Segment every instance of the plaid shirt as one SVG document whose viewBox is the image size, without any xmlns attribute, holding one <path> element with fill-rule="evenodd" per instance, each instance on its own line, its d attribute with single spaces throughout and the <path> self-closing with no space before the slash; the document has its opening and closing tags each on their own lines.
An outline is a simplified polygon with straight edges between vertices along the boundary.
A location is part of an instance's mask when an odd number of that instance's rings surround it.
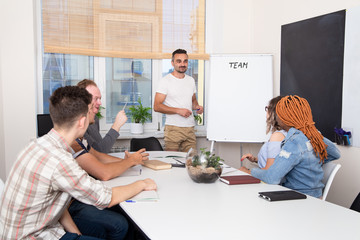
<svg viewBox="0 0 360 240">
<path fill-rule="evenodd" d="M 31 142 L 20 154 L 11 171 L 5 186 L 0 206 L 0 239 L 60 239 L 65 233 L 63 227 L 58 221 L 68 204 L 71 197 L 73 197 L 84 203 L 93 205 L 100 209 L 107 207 L 111 200 L 111 189 L 89 176 L 77 163 L 73 158 L 71 153 L 72 149 L 60 135 L 53 128 L 48 134 Z"/>
</svg>

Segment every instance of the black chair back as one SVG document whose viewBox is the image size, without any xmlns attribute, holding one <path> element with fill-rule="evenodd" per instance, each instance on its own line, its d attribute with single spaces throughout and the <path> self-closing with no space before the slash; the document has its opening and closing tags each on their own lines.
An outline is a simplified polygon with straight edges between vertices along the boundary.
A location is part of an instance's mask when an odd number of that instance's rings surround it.
<svg viewBox="0 0 360 240">
<path fill-rule="evenodd" d="M 37 127 L 38 137 L 40 137 L 48 133 L 53 127 L 53 123 L 51 119 L 50 114 L 38 114 L 37 117 Z"/>
<path fill-rule="evenodd" d="M 135 152 L 133 151 L 137 151 L 143 148 L 144 148 L 148 151 L 163 151 L 163 149 L 158 139 L 154 137 L 150 137 L 148 138 L 135 138 L 131 139 L 130 146 L 130 151 Z"/>
<path fill-rule="evenodd" d="M 354 210 L 358 212 L 360 212 L 360 193 L 359 193 L 352 204 L 350 208 L 350 209 Z"/>
</svg>

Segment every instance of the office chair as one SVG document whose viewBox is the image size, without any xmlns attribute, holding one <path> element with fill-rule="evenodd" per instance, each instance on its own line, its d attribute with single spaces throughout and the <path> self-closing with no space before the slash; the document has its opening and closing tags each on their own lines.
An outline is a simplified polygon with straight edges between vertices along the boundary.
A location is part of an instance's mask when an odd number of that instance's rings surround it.
<svg viewBox="0 0 360 240">
<path fill-rule="evenodd" d="M 160 143 L 157 138 L 153 137 L 149 137 L 147 138 L 132 138 L 130 144 L 130 151 L 132 152 L 137 151 L 145 147 L 146 151 L 163 151 L 163 149 Z"/>
<path fill-rule="evenodd" d="M 51 119 L 50 114 L 38 114 L 37 117 L 37 127 L 38 137 L 40 137 L 48 133 L 53 127 L 53 123 Z"/>
<path fill-rule="evenodd" d="M 359 193 L 352 204 L 350 208 L 352 210 L 356 211 L 360 213 L 360 193 Z"/>
<path fill-rule="evenodd" d="M 322 200 L 324 200 L 325 201 L 329 191 L 330 187 L 337 172 L 340 169 L 341 165 L 336 163 L 328 162 L 322 166 L 324 174 L 322 181 L 325 186 L 323 192 Z"/>
</svg>

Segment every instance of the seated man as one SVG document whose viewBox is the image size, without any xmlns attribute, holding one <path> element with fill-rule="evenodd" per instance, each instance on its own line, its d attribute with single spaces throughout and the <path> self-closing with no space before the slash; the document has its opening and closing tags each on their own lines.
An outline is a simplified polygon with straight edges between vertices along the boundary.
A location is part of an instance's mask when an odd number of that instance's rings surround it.
<svg viewBox="0 0 360 240">
<path fill-rule="evenodd" d="M 91 95 L 86 91 L 77 87 L 70 86 L 57 89 L 51 97 L 49 111 L 55 127 L 47 134 L 31 142 L 19 155 L 6 182 L 0 205 L 0 239 L 94 239 L 81 234 L 68 213 L 67 208 L 71 196 L 87 204 L 93 205 L 100 209 L 116 205 L 142 191 L 157 189 L 154 181 L 150 179 L 140 180 L 128 185 L 110 188 L 89 176 L 73 159 L 70 144 L 77 138 L 82 137 L 88 126 L 89 120 L 88 115 L 91 108 Z"/>
<path fill-rule="evenodd" d="M 320 132 L 316 129 L 313 119 L 310 107 L 306 99 L 296 96 L 285 96 L 277 104 L 276 108 L 277 120 L 281 128 L 288 132 L 282 143 L 282 147 L 272 166 L 266 170 L 255 168 L 251 169 L 251 175 L 269 184 L 281 184 L 286 187 L 317 198 L 321 197 L 324 186 L 322 182 L 323 174 L 322 164 L 339 158 L 340 154 L 334 143 L 322 136 Z"/>
<path fill-rule="evenodd" d="M 97 151 L 88 144 L 86 139 L 82 138 L 83 139 L 77 139 L 71 146 L 76 152 L 72 155 L 77 161 L 80 166 L 92 176 L 99 180 L 106 181 L 119 176 L 128 169 L 136 165 L 143 164 L 148 158 L 149 154 L 145 153 L 145 149 L 142 149 L 132 154 L 125 152 L 125 158 L 123 159 L 117 157 L 102 153 Z"/>
<path fill-rule="evenodd" d="M 73 156 L 81 167 L 90 175 L 99 180 L 106 181 L 118 176 L 131 167 L 142 163 L 148 159 L 148 153 L 145 153 L 145 149 L 140 150 L 136 153 L 130 154 L 126 152 L 125 159 L 118 158 L 110 155 L 99 152 L 91 147 L 84 138 L 78 138 L 73 143 L 71 147 L 76 151 Z M 110 210 L 100 210 L 93 206 L 74 200 L 71 204 L 68 210 L 79 230 L 84 233 L 90 235 L 102 236 L 107 239 L 124 239 L 128 229 L 128 223 L 124 216 L 117 212 Z M 89 116 L 90 125 L 94 123 L 95 111 L 90 111 Z"/>
<path fill-rule="evenodd" d="M 115 121 L 112 126 L 109 130 L 107 134 L 106 134 L 103 139 L 99 132 L 99 117 L 95 116 L 95 123 L 90 125 L 85 134 L 84 137 L 93 148 L 100 152 L 105 153 L 109 153 L 119 135 L 120 128 L 126 123 L 127 117 L 124 110 L 120 110 L 116 116 Z M 91 80 L 85 79 L 81 81 L 76 85 L 87 90 L 92 96 L 92 102 L 94 106 L 93 110 L 94 114 L 98 114 L 101 104 L 101 93 L 95 82 Z"/>
</svg>

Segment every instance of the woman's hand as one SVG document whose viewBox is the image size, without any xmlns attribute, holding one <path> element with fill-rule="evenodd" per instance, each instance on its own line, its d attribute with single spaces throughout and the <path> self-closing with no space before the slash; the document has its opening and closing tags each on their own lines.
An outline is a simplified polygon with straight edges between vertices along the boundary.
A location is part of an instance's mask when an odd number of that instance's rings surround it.
<svg viewBox="0 0 360 240">
<path fill-rule="evenodd" d="M 253 162 L 257 162 L 258 160 L 256 156 L 255 158 L 252 154 L 248 153 L 248 154 L 243 155 L 241 159 L 242 162 L 246 157 L 249 161 Z"/>
<path fill-rule="evenodd" d="M 239 170 L 249 174 L 251 174 L 251 171 L 245 167 L 242 166 Z"/>
</svg>

